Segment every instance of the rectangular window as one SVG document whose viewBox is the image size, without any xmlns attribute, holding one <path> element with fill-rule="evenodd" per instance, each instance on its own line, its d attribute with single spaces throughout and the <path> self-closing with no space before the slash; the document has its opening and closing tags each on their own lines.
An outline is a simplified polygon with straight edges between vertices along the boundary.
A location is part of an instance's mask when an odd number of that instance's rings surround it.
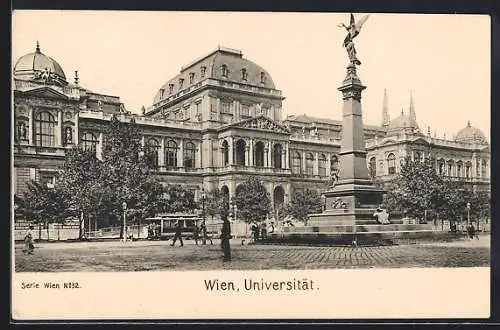
<svg viewBox="0 0 500 330">
<path fill-rule="evenodd" d="M 201 100 L 200 102 L 196 102 L 195 105 L 195 111 L 196 115 L 197 115 L 201 113 Z"/>
<path fill-rule="evenodd" d="M 249 106 L 247 105 L 242 105 L 241 108 L 241 116 L 244 117 L 250 117 Z"/>
<path fill-rule="evenodd" d="M 55 174 L 51 172 L 44 172 L 40 171 L 39 174 L 39 183 L 48 187 L 49 188 L 53 188 L 55 184 Z"/>
<path fill-rule="evenodd" d="M 231 114 L 231 103 L 229 102 L 221 102 L 221 111 L 222 113 Z"/>
</svg>

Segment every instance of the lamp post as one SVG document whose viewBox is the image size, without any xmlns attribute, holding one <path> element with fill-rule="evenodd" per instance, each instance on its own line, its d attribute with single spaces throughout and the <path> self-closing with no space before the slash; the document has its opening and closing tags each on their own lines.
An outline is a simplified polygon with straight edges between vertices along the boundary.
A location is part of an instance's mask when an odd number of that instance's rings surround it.
<svg viewBox="0 0 500 330">
<path fill-rule="evenodd" d="M 206 229 L 205 210 L 205 204 L 206 194 L 204 189 L 202 187 L 202 192 L 201 196 L 202 202 L 202 222 L 204 230 L 203 235 L 203 245 L 206 245 Z"/>
<path fill-rule="evenodd" d="M 470 202 L 467 202 L 467 223 L 469 227 L 470 224 L 470 208 L 471 206 Z"/>
<path fill-rule="evenodd" d="M 123 215 L 123 235 L 124 243 L 127 239 L 127 235 L 126 237 L 127 232 L 126 221 L 126 215 L 127 203 L 125 201 L 122 203 Z"/>
</svg>

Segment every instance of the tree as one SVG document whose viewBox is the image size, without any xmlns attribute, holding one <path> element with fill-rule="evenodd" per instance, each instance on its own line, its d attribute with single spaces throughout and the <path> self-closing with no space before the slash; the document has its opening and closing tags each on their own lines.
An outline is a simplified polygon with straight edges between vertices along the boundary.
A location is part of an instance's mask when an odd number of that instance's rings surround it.
<svg viewBox="0 0 500 330">
<path fill-rule="evenodd" d="M 411 217 L 418 218 L 426 217 L 430 211 L 434 216 L 443 208 L 445 201 L 443 191 L 446 185 L 442 177 L 438 175 L 428 160 L 424 162 L 414 162 L 407 158 L 402 166 L 397 178 L 387 186 L 388 192 L 384 198 L 384 202 L 391 213 L 398 212 L 402 212 Z"/>
<path fill-rule="evenodd" d="M 95 218 L 104 214 L 107 208 L 105 204 L 106 199 L 106 194 L 110 192 L 105 184 L 104 175 L 102 168 L 102 162 L 98 159 L 93 151 L 79 148 L 67 150 L 64 164 L 58 175 L 55 187 L 60 191 L 62 191 L 68 207 L 68 211 L 80 218 L 80 230 L 79 237 L 82 238 L 83 234 L 83 222 L 85 215 L 90 219 Z"/>
<path fill-rule="evenodd" d="M 205 203 L 205 211 L 206 215 L 211 216 L 212 220 L 217 214 L 222 220 L 225 216 L 227 218 L 230 212 L 229 207 L 229 197 L 221 192 L 218 188 L 217 188 L 210 191 L 207 196 Z"/>
<path fill-rule="evenodd" d="M 169 185 L 164 188 L 160 203 L 160 209 L 164 212 L 168 213 L 183 212 L 192 212 L 199 207 L 194 200 L 194 193 L 180 185 Z"/>
<path fill-rule="evenodd" d="M 304 190 L 299 190 L 295 191 L 290 202 L 285 206 L 284 212 L 286 215 L 290 215 L 306 224 L 310 213 L 318 213 L 322 212 L 323 204 L 320 195 L 317 190 L 307 188 Z"/>
<path fill-rule="evenodd" d="M 35 182 L 30 182 L 28 185 L 28 191 L 21 197 L 16 197 L 16 202 L 18 206 L 18 212 L 22 214 L 25 218 L 30 219 L 37 223 L 41 223 L 45 224 L 47 231 L 47 239 L 50 240 L 49 227 L 50 223 L 62 223 L 70 213 L 69 212 L 67 201 L 62 190 L 47 186 L 47 185 Z"/>
<path fill-rule="evenodd" d="M 238 217 L 247 222 L 256 221 L 263 221 L 271 210 L 271 202 L 270 195 L 267 191 L 262 183 L 256 177 L 250 177 L 245 181 L 237 186 L 235 198 L 234 196 L 234 201 L 238 210 Z"/>
<path fill-rule="evenodd" d="M 101 182 L 105 187 L 106 193 L 104 197 L 108 212 L 114 220 L 122 224 L 121 218 L 123 210 L 121 204 L 127 202 L 127 214 L 134 220 L 152 212 L 151 206 L 156 204 L 162 193 L 160 188 L 151 173 L 154 168 L 149 149 L 141 146 L 141 134 L 133 118 L 130 123 L 120 122 L 114 115 L 104 131 L 102 174 Z M 121 236 L 122 238 L 124 230 L 122 225 Z"/>
</svg>

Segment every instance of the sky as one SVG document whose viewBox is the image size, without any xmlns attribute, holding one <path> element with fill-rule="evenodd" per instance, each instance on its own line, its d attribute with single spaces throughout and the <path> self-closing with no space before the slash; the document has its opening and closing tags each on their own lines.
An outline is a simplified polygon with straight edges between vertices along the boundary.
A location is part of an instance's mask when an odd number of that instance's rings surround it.
<svg viewBox="0 0 500 330">
<path fill-rule="evenodd" d="M 37 39 L 43 53 L 55 59 L 62 67 L 69 81 L 73 82 L 74 71 L 78 70 L 81 85 L 96 92 L 119 96 L 129 111 L 140 113 L 141 105 L 150 106 L 157 91 L 165 82 L 177 74 L 182 66 L 222 46 L 241 50 L 244 57 L 260 65 L 268 71 L 277 87 L 286 98 L 283 102 L 283 116 L 305 114 L 325 118 L 341 120 L 342 102 L 341 94 L 337 89 L 345 76 L 348 59 L 342 42 L 347 32 L 337 24 L 349 22 L 349 13 L 270 13 L 217 12 L 50 11 L 14 11 L 12 27 L 12 64 L 21 56 L 34 51 Z M 490 141 L 490 19 L 488 15 L 370 14 L 355 41 L 358 56 L 362 63 L 358 68 L 358 75 L 367 88 L 363 93 L 363 120 L 365 124 L 379 125 L 381 121 L 384 89 L 387 89 L 390 119 L 408 112 L 411 90 L 413 95 L 417 119 L 422 132 L 427 133 L 427 126 L 441 138 L 451 139 L 470 120 L 472 126 L 481 129 Z M 363 17 L 364 13 L 355 13 L 356 20 Z"/>
</svg>

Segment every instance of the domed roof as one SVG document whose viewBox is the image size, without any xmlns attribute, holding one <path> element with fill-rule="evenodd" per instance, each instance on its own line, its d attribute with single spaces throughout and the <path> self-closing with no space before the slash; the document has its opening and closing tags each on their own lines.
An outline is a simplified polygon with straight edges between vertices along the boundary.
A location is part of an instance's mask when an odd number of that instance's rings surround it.
<svg viewBox="0 0 500 330">
<path fill-rule="evenodd" d="M 388 130 L 393 130 L 405 128 L 413 128 L 418 129 L 418 123 L 414 119 L 409 116 L 404 114 L 405 113 L 401 113 L 401 115 L 390 121 L 389 125 L 388 126 Z"/>
<path fill-rule="evenodd" d="M 272 89 L 276 89 L 274 83 L 268 72 L 260 66 L 249 60 L 244 58 L 241 51 L 220 47 L 207 55 L 181 68 L 180 73 L 165 83 L 159 90 L 154 99 L 154 104 L 169 96 L 189 87 L 194 84 L 206 79 L 211 78 Z"/>
<path fill-rule="evenodd" d="M 470 125 L 470 121 L 468 121 L 467 126 L 459 131 L 455 137 L 455 141 L 459 142 L 472 143 L 476 143 L 483 144 L 488 143 L 484 134 L 481 130 Z"/>
<path fill-rule="evenodd" d="M 14 67 L 14 77 L 17 78 L 27 80 L 42 80 L 49 81 L 61 84 L 67 84 L 66 77 L 62 68 L 54 59 L 44 54 L 40 51 L 40 47 L 37 41 L 37 44 L 35 52 L 24 55 L 18 59 Z"/>
</svg>

